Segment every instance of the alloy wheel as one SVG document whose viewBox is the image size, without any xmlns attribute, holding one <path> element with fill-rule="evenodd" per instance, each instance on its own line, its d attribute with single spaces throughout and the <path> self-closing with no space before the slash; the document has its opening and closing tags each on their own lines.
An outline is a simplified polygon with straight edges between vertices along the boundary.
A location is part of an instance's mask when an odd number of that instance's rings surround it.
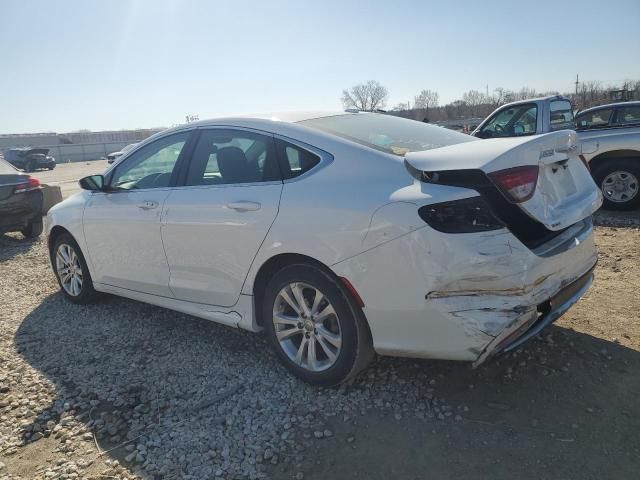
<svg viewBox="0 0 640 480">
<path fill-rule="evenodd" d="M 61 243 L 56 252 L 56 271 L 60 279 L 60 282 L 64 290 L 70 295 L 76 297 L 81 294 L 83 281 L 83 272 L 80 260 L 73 247 L 65 243 Z"/>
<path fill-rule="evenodd" d="M 273 313 L 273 323 L 276 336 L 280 346 L 289 359 L 302 368 L 314 372 L 326 370 L 336 363 L 342 344 L 342 332 L 340 326 L 340 321 L 333 306 L 326 296 L 319 290 L 311 285 L 299 282 L 295 282 L 287 285 L 279 291 L 274 302 Z"/>
</svg>

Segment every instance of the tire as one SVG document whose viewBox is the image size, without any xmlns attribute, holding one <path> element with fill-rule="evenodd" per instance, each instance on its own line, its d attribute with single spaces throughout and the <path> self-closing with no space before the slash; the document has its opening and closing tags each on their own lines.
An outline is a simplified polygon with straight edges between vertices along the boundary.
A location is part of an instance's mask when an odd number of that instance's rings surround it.
<svg viewBox="0 0 640 480">
<path fill-rule="evenodd" d="M 29 223 L 25 229 L 21 230 L 22 235 L 28 238 L 34 238 L 38 237 L 42 234 L 43 230 L 43 223 L 42 216 L 34 219 Z"/>
<path fill-rule="evenodd" d="M 331 386 L 339 384 L 353 377 L 370 363 L 374 356 L 371 338 L 363 313 L 346 294 L 338 280 L 329 274 L 311 265 L 300 264 L 286 267 L 276 273 L 265 287 L 262 310 L 265 330 L 273 349 L 284 366 L 298 378 L 310 384 L 320 386 Z M 322 299 L 314 306 L 318 293 L 322 294 Z M 300 296 L 304 299 L 305 307 L 297 300 Z M 276 312 L 281 320 L 276 327 Z M 303 313 L 298 315 L 294 307 Z M 307 314 L 303 314 L 306 306 Z"/>
<path fill-rule="evenodd" d="M 612 210 L 630 210 L 640 207 L 640 159 L 630 158 L 603 160 L 602 163 L 595 167 L 592 173 L 594 180 L 603 193 L 604 208 Z"/>
<path fill-rule="evenodd" d="M 97 292 L 94 290 L 92 280 L 84 257 L 79 247 L 71 235 L 65 233 L 60 235 L 55 241 L 51 250 L 50 254 L 52 266 L 62 292 L 66 299 L 77 304 L 86 304 L 91 303 L 97 298 Z M 74 266 L 76 271 L 81 270 L 80 286 L 72 280 L 63 282 L 61 277 L 64 264 Z M 79 277 L 75 275 L 76 280 Z"/>
</svg>

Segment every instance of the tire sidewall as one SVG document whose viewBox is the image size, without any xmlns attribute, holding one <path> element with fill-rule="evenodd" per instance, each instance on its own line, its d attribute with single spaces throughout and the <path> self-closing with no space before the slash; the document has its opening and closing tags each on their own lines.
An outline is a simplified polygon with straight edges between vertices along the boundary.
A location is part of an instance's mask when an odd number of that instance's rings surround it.
<svg viewBox="0 0 640 480">
<path fill-rule="evenodd" d="M 61 290 L 66 299 L 74 303 L 81 304 L 88 303 L 93 300 L 95 293 L 87 264 L 80 248 L 73 238 L 67 234 L 63 234 L 58 237 L 54 243 L 51 254 L 51 262 L 53 270 Z M 81 293 L 77 296 L 70 295 L 64 288 L 56 268 L 56 256 L 58 249 L 61 244 L 66 244 L 72 247 L 78 257 L 82 270 L 83 281 L 82 282 Z"/>
<path fill-rule="evenodd" d="M 263 322 L 268 339 L 276 353 L 286 368 L 299 378 L 308 383 L 321 386 L 330 386 L 337 385 L 348 377 L 354 368 L 358 354 L 358 336 L 357 321 L 347 299 L 335 281 L 325 273 L 315 267 L 304 265 L 292 265 L 281 270 L 275 274 L 267 286 L 263 297 L 262 314 Z M 276 335 L 272 319 L 273 315 L 273 308 L 278 292 L 287 285 L 296 282 L 302 282 L 317 288 L 330 302 L 335 310 L 339 320 L 342 338 L 342 346 L 336 362 L 329 369 L 319 372 L 312 372 L 297 365 L 291 360 L 282 349 Z"/>
<path fill-rule="evenodd" d="M 594 180 L 598 188 L 602 190 L 602 181 L 610 174 L 617 171 L 624 171 L 634 175 L 639 182 L 640 180 L 640 159 L 625 158 L 619 159 L 604 160 L 602 164 L 593 169 L 593 175 Z M 640 192 L 638 192 L 634 198 L 624 203 L 614 202 L 606 198 L 603 191 L 603 205 L 605 209 L 612 210 L 631 210 L 640 206 Z"/>
</svg>

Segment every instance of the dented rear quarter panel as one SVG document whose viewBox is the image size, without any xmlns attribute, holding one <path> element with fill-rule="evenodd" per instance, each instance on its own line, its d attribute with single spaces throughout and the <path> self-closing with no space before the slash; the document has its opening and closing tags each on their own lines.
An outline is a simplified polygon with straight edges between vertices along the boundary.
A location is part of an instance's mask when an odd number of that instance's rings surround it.
<svg viewBox="0 0 640 480">
<path fill-rule="evenodd" d="M 444 234 L 425 226 L 407 233 L 333 266 L 334 271 L 352 282 L 363 299 L 376 350 L 379 354 L 475 361 L 491 341 L 507 328 L 513 328 L 537 314 L 537 306 L 587 272 L 595 263 L 597 258 L 590 218 L 581 232 L 569 231 L 559 250 L 565 250 L 547 257 L 537 255 L 522 244 L 506 229 L 472 234 Z"/>
</svg>

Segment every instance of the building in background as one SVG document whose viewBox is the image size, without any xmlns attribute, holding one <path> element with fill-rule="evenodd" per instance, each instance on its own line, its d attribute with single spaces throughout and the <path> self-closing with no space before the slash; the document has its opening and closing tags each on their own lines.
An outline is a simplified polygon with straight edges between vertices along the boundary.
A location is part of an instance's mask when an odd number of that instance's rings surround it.
<svg viewBox="0 0 640 480">
<path fill-rule="evenodd" d="M 99 159 L 114 151 L 118 151 L 128 144 L 139 142 L 158 132 L 164 128 L 154 128 L 152 129 L 145 129 L 110 131 L 101 131 L 97 132 L 85 131 L 72 132 L 59 134 L 54 132 L 26 134 L 0 134 L 0 154 L 9 148 L 20 147 L 37 147 L 48 148 L 51 155 L 55 157 L 58 163 L 83 161 Z"/>
</svg>

